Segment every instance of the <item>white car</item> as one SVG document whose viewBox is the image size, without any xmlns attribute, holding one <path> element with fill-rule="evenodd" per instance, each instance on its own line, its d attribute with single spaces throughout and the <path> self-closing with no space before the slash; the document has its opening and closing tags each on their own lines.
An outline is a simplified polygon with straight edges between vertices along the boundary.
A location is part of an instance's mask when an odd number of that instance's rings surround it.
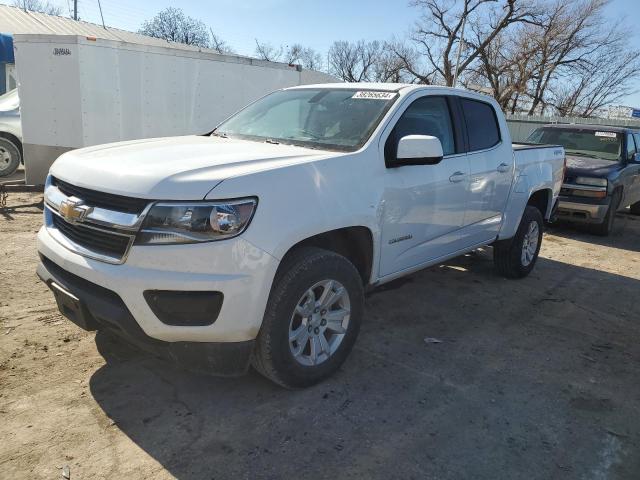
<svg viewBox="0 0 640 480">
<path fill-rule="evenodd" d="M 253 103 L 218 126 L 211 134 L 124 142 L 70 151 L 52 165 L 45 189 L 45 224 L 38 234 L 39 276 L 52 288 L 62 313 L 87 330 L 108 329 L 143 347 L 196 369 L 225 376 L 244 373 L 250 364 L 269 378 L 285 387 L 305 387 L 326 378 L 344 362 L 356 339 L 363 316 L 365 290 L 485 245 L 493 245 L 497 271 L 510 278 L 525 277 L 534 267 L 542 239 L 543 220 L 551 215 L 563 180 L 564 152 L 560 146 L 512 146 L 504 116 L 493 99 L 462 90 L 441 87 L 391 84 L 331 84 L 281 89 Z"/>
<path fill-rule="evenodd" d="M 14 89 L 0 96 L 0 177 L 4 177 L 13 174 L 23 162 L 22 153 L 22 132 L 20 114 L 18 89 Z"/>
</svg>

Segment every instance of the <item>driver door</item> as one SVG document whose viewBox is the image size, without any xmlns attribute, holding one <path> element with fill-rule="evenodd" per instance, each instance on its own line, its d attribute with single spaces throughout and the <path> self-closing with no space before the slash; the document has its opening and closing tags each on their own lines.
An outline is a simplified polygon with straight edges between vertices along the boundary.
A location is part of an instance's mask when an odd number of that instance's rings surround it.
<svg viewBox="0 0 640 480">
<path fill-rule="evenodd" d="M 460 134 L 454 127 L 452 110 L 455 105 L 444 96 L 429 96 L 419 97 L 411 103 L 394 125 L 387 138 L 382 137 L 381 153 L 387 166 L 383 201 L 380 276 L 390 275 L 438 259 L 459 249 L 463 240 L 460 234 L 465 216 L 469 186 L 469 163 L 463 148 Z M 393 165 L 399 139 L 408 135 L 429 135 L 437 137 L 442 144 L 444 156 L 438 163 L 419 165 Z"/>
</svg>

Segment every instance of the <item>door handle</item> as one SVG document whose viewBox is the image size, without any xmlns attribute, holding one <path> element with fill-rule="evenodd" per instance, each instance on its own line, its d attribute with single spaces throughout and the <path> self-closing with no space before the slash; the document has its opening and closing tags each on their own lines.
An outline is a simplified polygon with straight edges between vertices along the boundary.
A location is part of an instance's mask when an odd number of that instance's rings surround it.
<svg viewBox="0 0 640 480">
<path fill-rule="evenodd" d="M 507 172 L 511 169 L 511 165 L 510 165 L 506 163 L 502 163 L 497 167 L 497 171 L 501 173 L 503 173 Z"/>
<path fill-rule="evenodd" d="M 466 176 L 465 172 L 457 171 L 450 176 L 449 179 L 451 182 L 456 183 L 461 182 Z"/>
</svg>

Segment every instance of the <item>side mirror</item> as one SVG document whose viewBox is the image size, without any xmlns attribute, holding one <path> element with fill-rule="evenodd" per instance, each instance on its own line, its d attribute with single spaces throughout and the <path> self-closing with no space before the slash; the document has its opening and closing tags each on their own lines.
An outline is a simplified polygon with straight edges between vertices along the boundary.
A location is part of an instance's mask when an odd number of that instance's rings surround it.
<svg viewBox="0 0 640 480">
<path fill-rule="evenodd" d="M 411 165 L 420 165 L 437 164 L 443 159 L 443 151 L 441 143 L 439 139 L 433 136 L 423 135 L 408 135 L 399 140 L 396 157 L 396 166 Z"/>
</svg>

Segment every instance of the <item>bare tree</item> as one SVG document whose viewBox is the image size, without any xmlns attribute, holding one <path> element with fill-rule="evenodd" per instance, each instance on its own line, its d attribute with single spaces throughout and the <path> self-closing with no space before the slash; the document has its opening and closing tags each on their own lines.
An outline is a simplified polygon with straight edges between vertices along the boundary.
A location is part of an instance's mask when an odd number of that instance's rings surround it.
<svg viewBox="0 0 640 480">
<path fill-rule="evenodd" d="M 309 47 L 305 47 L 301 44 L 297 43 L 287 46 L 274 47 L 273 45 L 266 43 L 261 43 L 256 39 L 256 46 L 255 53 L 258 58 L 269 61 L 280 61 L 292 65 L 300 65 L 304 68 L 318 70 L 322 68 L 322 56 L 316 51 Z"/>
<path fill-rule="evenodd" d="M 456 56 L 461 38 L 463 24 L 476 33 L 474 41 L 467 41 L 462 45 L 460 63 L 457 69 L 458 76 L 465 71 L 494 40 L 499 34 L 512 25 L 523 23 L 538 23 L 538 9 L 532 0 L 462 0 L 461 2 L 444 0 L 413 0 L 412 4 L 422 11 L 421 18 L 416 24 L 412 37 L 418 55 L 414 55 L 413 60 L 400 55 L 403 60 L 405 68 L 421 82 L 428 83 L 438 81 L 451 86 L 456 75 Z M 461 8 L 456 7 L 461 3 Z"/>
<path fill-rule="evenodd" d="M 478 62 L 469 67 L 470 72 L 463 82 L 468 86 L 472 85 L 487 86 L 504 111 L 516 112 L 519 100 L 527 94 L 527 88 L 532 78 L 535 67 L 536 48 L 529 36 L 524 33 L 525 28 L 518 28 L 512 32 L 502 31 L 488 45 L 479 52 Z M 481 37 L 482 33 L 475 30 L 472 33 L 475 43 Z"/>
<path fill-rule="evenodd" d="M 640 51 L 620 50 L 618 45 L 611 45 L 588 60 L 572 67 L 563 78 L 552 87 L 549 102 L 560 116 L 572 116 L 591 117 L 608 105 L 620 100 L 623 96 L 631 92 L 633 83 L 640 78 Z"/>
<path fill-rule="evenodd" d="M 286 47 L 284 50 L 284 61 L 290 65 L 296 64 L 300 62 L 302 54 L 303 54 L 304 48 L 301 44 L 296 43 Z"/>
<path fill-rule="evenodd" d="M 159 12 L 153 19 L 144 22 L 138 33 L 164 39 L 168 41 L 203 47 L 209 47 L 209 36 L 206 25 L 201 21 L 192 17 L 186 16 L 180 8 L 169 7 Z"/>
<path fill-rule="evenodd" d="M 323 57 L 320 53 L 313 49 L 308 47 L 302 51 L 300 59 L 301 65 L 305 68 L 311 70 L 324 70 L 325 66 L 324 67 Z"/>
<path fill-rule="evenodd" d="M 210 44 L 210 48 L 214 50 L 219 53 L 224 54 L 234 53 L 234 50 L 219 36 L 215 34 L 210 27 L 210 36 L 211 40 Z"/>
<path fill-rule="evenodd" d="M 268 43 L 261 43 L 255 38 L 256 47 L 255 51 L 255 55 L 260 59 L 273 62 L 276 62 L 281 60 L 283 53 L 283 47 L 279 47 L 277 48 L 272 45 Z"/>
<path fill-rule="evenodd" d="M 298 64 L 307 69 L 311 69 L 318 70 L 323 68 L 322 57 L 317 51 L 309 47 L 305 47 L 300 44 L 293 44 L 293 45 L 286 47 L 284 55 L 285 62 L 291 65 Z"/>
<path fill-rule="evenodd" d="M 557 0 L 549 8 L 543 27 L 535 29 L 528 33 L 536 44 L 537 65 L 534 75 L 534 79 L 530 87 L 531 104 L 529 114 L 544 112 L 547 106 L 547 92 L 568 69 L 582 74 L 587 71 L 586 67 L 604 50 L 608 50 L 610 46 L 625 43 L 624 32 L 619 25 L 609 26 L 604 11 L 610 0 L 580 0 L 568 1 Z"/>
<path fill-rule="evenodd" d="M 352 82 L 372 81 L 375 79 L 376 63 L 382 52 L 382 47 L 379 41 L 366 42 L 362 40 L 354 43 L 345 41 L 337 41 L 332 44 L 329 50 L 328 59 L 330 72 L 345 81 Z"/>
<path fill-rule="evenodd" d="M 51 15 L 60 16 L 62 13 L 62 9 L 46 0 L 13 0 L 12 5 L 20 8 L 24 10 L 37 12 L 46 14 Z"/>
</svg>

